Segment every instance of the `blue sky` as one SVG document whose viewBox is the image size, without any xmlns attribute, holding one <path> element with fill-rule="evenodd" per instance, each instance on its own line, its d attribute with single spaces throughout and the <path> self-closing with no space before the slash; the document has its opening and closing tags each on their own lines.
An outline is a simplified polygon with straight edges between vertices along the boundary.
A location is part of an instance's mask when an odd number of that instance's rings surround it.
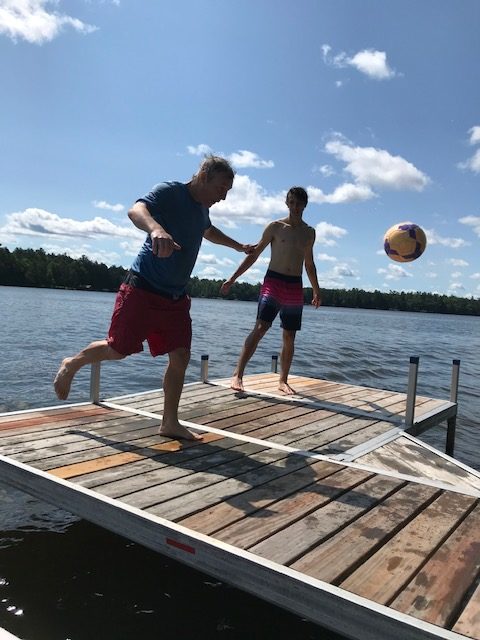
<svg viewBox="0 0 480 640">
<path fill-rule="evenodd" d="M 323 287 L 416 291 L 480 297 L 480 37 L 480 2 L 474 0 L 229 0 L 0 0 L 0 243 L 11 249 L 33 247 L 128 267 L 144 239 L 125 215 L 132 202 L 162 180 L 188 181 L 207 150 L 229 157 L 238 172 L 228 200 L 211 208 L 211 218 L 218 227 L 242 242 L 256 243 L 266 222 L 286 215 L 284 199 L 290 185 L 306 186 L 311 198 L 303 219 L 316 229 L 315 260 Z M 422 257 L 408 265 L 392 262 L 383 251 L 384 230 L 403 220 L 416 222 L 427 232 L 428 246 Z M 194 275 L 221 279 L 233 273 L 242 255 L 204 241 Z M 261 280 L 270 256 L 268 248 L 243 280 L 254 282 Z"/>
</svg>

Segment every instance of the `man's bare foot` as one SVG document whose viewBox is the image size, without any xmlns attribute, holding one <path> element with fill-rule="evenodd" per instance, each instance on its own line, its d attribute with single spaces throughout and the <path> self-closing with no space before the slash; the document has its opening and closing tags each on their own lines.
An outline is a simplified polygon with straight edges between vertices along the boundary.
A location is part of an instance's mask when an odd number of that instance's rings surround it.
<svg viewBox="0 0 480 640">
<path fill-rule="evenodd" d="M 159 434 L 165 437 L 177 439 L 196 440 L 202 440 L 203 436 L 199 434 L 193 432 L 189 430 L 178 422 L 176 424 L 166 425 L 162 424 L 159 430 Z"/>
<path fill-rule="evenodd" d="M 75 374 L 75 370 L 72 370 L 69 366 L 71 358 L 65 358 L 62 362 L 54 380 L 54 387 L 57 397 L 61 400 L 67 399 L 69 394 L 72 381 Z"/>
<path fill-rule="evenodd" d="M 296 394 L 296 392 L 288 383 L 284 382 L 280 382 L 279 385 L 279 390 L 288 395 L 292 395 Z"/>
<path fill-rule="evenodd" d="M 240 391 L 244 391 L 243 381 L 241 377 L 234 375 L 231 381 L 231 385 L 230 385 L 233 390 Z"/>
</svg>

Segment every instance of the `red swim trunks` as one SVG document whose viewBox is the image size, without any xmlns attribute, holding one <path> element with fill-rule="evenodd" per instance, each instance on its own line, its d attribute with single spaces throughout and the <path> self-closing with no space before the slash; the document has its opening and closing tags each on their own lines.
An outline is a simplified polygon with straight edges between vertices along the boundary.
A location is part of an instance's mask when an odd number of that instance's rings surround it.
<svg viewBox="0 0 480 640">
<path fill-rule="evenodd" d="M 180 348 L 190 349 L 192 336 L 192 331 L 190 313 L 191 300 L 187 295 L 175 300 L 126 284 L 122 284 L 117 294 L 108 337 L 108 344 L 116 351 L 124 356 L 143 351 L 143 341 L 147 340 L 152 356 L 162 355 Z"/>
<path fill-rule="evenodd" d="M 281 321 L 281 325 L 283 329 L 294 331 L 300 330 L 304 302 L 302 280 L 301 276 L 292 276 L 281 274 L 268 269 L 260 291 L 258 307 L 257 318 L 271 324 L 279 312 Z"/>
</svg>

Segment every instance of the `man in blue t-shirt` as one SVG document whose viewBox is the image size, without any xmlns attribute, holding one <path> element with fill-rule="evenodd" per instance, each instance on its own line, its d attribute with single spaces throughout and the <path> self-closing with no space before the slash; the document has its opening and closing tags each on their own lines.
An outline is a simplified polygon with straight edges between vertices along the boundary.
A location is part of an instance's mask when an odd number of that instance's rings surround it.
<svg viewBox="0 0 480 640">
<path fill-rule="evenodd" d="M 146 195 L 135 202 L 128 214 L 134 225 L 147 233 L 146 240 L 118 292 L 107 339 L 93 342 L 74 356 L 65 358 L 61 364 L 54 382 L 56 394 L 62 400 L 67 399 L 74 375 L 83 366 L 105 360 L 118 360 L 143 350 L 143 342 L 147 340 L 152 356 L 168 354 L 169 360 L 164 379 L 164 410 L 160 434 L 171 438 L 200 439 L 199 435 L 188 430 L 178 421 L 178 407 L 189 360 L 192 334 L 190 313 L 190 299 L 186 293 L 186 288 L 203 239 L 250 254 L 254 246 L 240 244 L 212 225 L 209 216 L 209 208 L 226 197 L 233 184 L 234 172 L 227 160 L 216 156 L 209 156 L 202 163 L 198 171 L 188 183 L 168 182 L 157 185 Z"/>
</svg>

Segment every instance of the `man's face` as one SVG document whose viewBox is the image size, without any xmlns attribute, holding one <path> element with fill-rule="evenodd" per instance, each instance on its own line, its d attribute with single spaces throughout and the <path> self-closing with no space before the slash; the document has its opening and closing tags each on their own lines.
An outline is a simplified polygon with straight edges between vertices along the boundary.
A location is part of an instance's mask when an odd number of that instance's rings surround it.
<svg viewBox="0 0 480 640">
<path fill-rule="evenodd" d="M 206 178 L 202 185 L 201 201 L 204 206 L 209 207 L 222 200 L 225 200 L 228 192 L 233 187 L 233 179 L 229 177 L 227 173 L 221 172 L 213 174 L 209 181 Z"/>
<path fill-rule="evenodd" d="M 289 210 L 290 214 L 296 216 L 301 217 L 306 206 L 304 202 L 293 195 L 289 194 L 286 200 L 286 204 Z"/>
</svg>

